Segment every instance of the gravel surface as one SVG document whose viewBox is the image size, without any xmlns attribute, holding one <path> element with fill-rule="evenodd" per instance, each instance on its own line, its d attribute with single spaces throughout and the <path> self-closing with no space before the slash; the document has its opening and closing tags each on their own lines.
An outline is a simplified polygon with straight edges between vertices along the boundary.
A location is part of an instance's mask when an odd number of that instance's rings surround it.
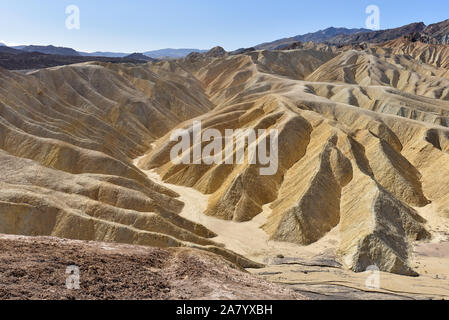
<svg viewBox="0 0 449 320">
<path fill-rule="evenodd" d="M 305 298 L 288 289 L 265 281 L 242 270 L 219 257 L 210 253 L 188 248 L 166 249 L 129 245 L 68 240 L 48 237 L 29 237 L 0 235 L 0 299 L 213 299 L 298 299 Z M 79 270 L 79 290 L 69 290 L 66 286 L 66 279 L 74 274 L 66 274 L 68 266 L 77 266 Z"/>
</svg>

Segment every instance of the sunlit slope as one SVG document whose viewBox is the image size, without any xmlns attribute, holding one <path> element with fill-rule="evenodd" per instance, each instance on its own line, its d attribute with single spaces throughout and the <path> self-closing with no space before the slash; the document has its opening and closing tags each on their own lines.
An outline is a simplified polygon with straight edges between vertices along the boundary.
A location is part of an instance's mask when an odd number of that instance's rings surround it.
<svg viewBox="0 0 449 320">
<path fill-rule="evenodd" d="M 39 70 L 27 75 L 0 70 L 0 185 L 0 232 L 25 235 L 50 235 L 76 239 L 121 242 L 163 247 L 180 246 L 193 246 L 218 253 L 244 266 L 253 264 L 247 260 L 219 247 L 210 239 L 216 235 L 205 228 L 182 218 L 178 215 L 185 204 L 176 199 L 179 195 L 152 181 L 133 164 L 133 160 L 146 151 L 155 140 L 180 122 L 209 111 L 214 106 L 205 95 L 196 79 L 175 75 L 171 78 L 161 78 L 143 66 L 88 63 L 77 65 Z"/>
<path fill-rule="evenodd" d="M 214 232 L 179 216 L 184 207 L 176 193 L 150 180 L 143 170 L 155 169 L 165 182 L 194 188 L 210 196 L 204 215 L 242 223 L 257 217 L 268 204 L 272 211 L 261 228 L 274 241 L 283 241 L 303 246 L 315 243 L 336 227 L 339 231 L 340 241 L 338 251 L 342 264 L 356 272 L 375 264 L 384 271 L 416 276 L 409 263 L 413 241 L 432 238 L 423 219 L 416 210 L 432 204 L 436 215 L 448 218 L 449 192 L 449 83 L 445 46 L 405 43 L 395 46 L 387 43 L 363 49 L 319 47 L 282 51 L 256 51 L 232 56 L 217 48 L 206 54 L 193 54 L 184 59 L 149 63 L 143 65 L 91 63 L 39 70 L 26 75 L 0 70 L 0 223 L 0 232 L 29 235 L 52 235 L 77 239 L 113 241 L 158 246 L 194 246 L 217 253 L 244 266 L 258 266 L 214 243 Z M 194 121 L 201 121 L 202 130 L 214 129 L 222 136 L 232 128 L 236 140 L 244 129 L 278 130 L 277 170 L 271 175 L 261 175 L 264 164 L 237 163 L 237 154 L 255 147 L 264 148 L 274 140 L 268 135 L 230 151 L 220 146 L 230 162 L 213 164 L 174 164 L 169 157 L 175 143 L 169 139 L 175 129 L 186 129 L 192 138 Z"/>
<path fill-rule="evenodd" d="M 374 263 L 385 271 L 409 275 L 416 274 L 408 264 L 409 254 L 413 241 L 432 237 L 425 227 L 425 221 L 414 208 L 426 206 L 432 202 L 439 208 L 434 215 L 446 215 L 449 169 L 446 161 L 449 137 L 447 117 L 449 111 L 447 70 L 438 65 L 428 64 L 404 54 L 394 54 L 381 47 L 373 47 L 366 50 L 349 50 L 339 53 L 305 50 L 254 52 L 243 55 L 179 60 L 171 63 L 171 70 L 187 70 L 201 82 L 207 95 L 216 106 L 214 110 L 194 119 L 202 121 L 202 129 L 218 129 L 223 136 L 226 129 L 277 129 L 279 133 L 279 170 L 272 176 L 260 176 L 259 171 L 261 165 L 241 164 L 174 164 L 170 160 L 170 151 L 175 143 L 170 141 L 170 133 L 161 138 L 140 162 L 139 167 L 156 169 L 165 181 L 194 188 L 211 196 L 205 214 L 228 220 L 247 221 L 261 213 L 263 205 L 270 204 L 272 213 L 263 228 L 273 240 L 293 242 L 299 245 L 308 245 L 320 239 L 331 229 L 339 227 L 341 239 L 339 253 L 344 264 L 355 271 L 362 271 Z M 193 132 L 191 120 L 177 126 Z M 151 68 L 157 72 L 161 67 L 154 63 Z M 310 61 L 316 61 L 314 67 L 310 68 Z M 320 57 L 319 62 L 310 57 Z"/>
</svg>

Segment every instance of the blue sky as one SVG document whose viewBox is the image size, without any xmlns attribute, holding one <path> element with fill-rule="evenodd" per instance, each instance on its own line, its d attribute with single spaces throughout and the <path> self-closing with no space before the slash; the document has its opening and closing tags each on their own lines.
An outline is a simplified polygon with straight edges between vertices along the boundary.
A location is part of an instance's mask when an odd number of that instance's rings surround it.
<svg viewBox="0 0 449 320">
<path fill-rule="evenodd" d="M 25 44 L 54 45 L 70 47 L 84 51 L 98 51 L 140 52 L 164 48 L 210 48 L 218 44 L 229 50 L 255 45 L 263 42 L 319 30 L 330 26 L 343 27 L 364 27 L 366 18 L 365 8 L 373 3 L 380 8 L 381 28 L 391 28 L 418 21 L 422 21 L 428 24 L 444 20 L 449 18 L 449 0 L 430 0 L 424 1 L 406 0 L 342 0 L 338 1 L 318 0 L 279 0 L 275 1 L 259 0 L 130 0 L 124 1 L 106 0 L 0 0 L 0 42 L 5 42 L 9 45 Z M 73 4 L 80 8 L 81 30 L 68 30 L 65 26 L 66 15 L 65 10 L 67 6 Z"/>
</svg>

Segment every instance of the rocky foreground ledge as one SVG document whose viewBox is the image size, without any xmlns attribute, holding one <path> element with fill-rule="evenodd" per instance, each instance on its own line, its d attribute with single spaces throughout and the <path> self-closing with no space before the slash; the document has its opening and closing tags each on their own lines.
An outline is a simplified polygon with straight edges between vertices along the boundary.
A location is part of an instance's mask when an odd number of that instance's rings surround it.
<svg viewBox="0 0 449 320">
<path fill-rule="evenodd" d="M 188 248 L 164 249 L 131 245 L 96 242 L 75 241 L 49 237 L 31 237 L 0 235 L 0 299 L 182 299 L 304 299 L 304 297 L 290 290 L 268 282 L 249 274 L 218 256 L 210 253 Z M 77 266 L 79 270 L 79 290 L 67 288 L 67 278 L 75 275 L 69 266 Z M 73 288 L 76 283 L 71 277 L 68 282 Z"/>
</svg>

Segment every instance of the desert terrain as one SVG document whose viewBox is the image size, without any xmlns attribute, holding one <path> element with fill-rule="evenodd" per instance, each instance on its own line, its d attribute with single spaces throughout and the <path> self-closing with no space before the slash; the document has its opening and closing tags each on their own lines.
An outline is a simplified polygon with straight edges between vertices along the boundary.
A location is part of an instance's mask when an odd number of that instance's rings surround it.
<svg viewBox="0 0 449 320">
<path fill-rule="evenodd" d="M 449 45 L 416 39 L 416 35 L 375 42 L 299 43 L 286 49 L 252 49 L 232 54 L 219 47 L 179 59 L 131 63 L 93 61 L 20 72 L 0 68 L 0 187 L 0 268 L 4 269 L 0 289 L 0 298 L 163 299 L 449 299 Z M 169 158 L 175 142 L 170 139 L 173 132 L 182 128 L 192 136 L 194 121 L 202 122 L 202 130 L 213 129 L 223 134 L 228 129 L 277 130 L 279 140 L 277 170 L 273 175 L 260 175 L 261 163 L 176 164 Z M 81 265 L 88 273 L 83 292 L 66 292 L 63 278 L 49 284 L 45 277 L 65 270 L 66 264 Z M 137 292 L 129 268 L 152 274 Z M 379 288 L 367 288 L 366 281 L 372 265 L 379 269 Z M 268 142 L 260 138 L 254 142 L 259 148 Z M 229 152 L 233 159 L 239 151 L 237 147 Z M 105 263 L 88 264 L 103 258 Z M 35 288 L 29 283 L 39 278 Z M 245 144 L 244 151 L 255 146 Z"/>
<path fill-rule="evenodd" d="M 294 300 L 307 298 L 287 288 L 268 282 L 244 272 L 233 264 L 212 254 L 186 248 L 175 248 L 163 249 L 112 243 L 86 242 L 49 237 L 29 237 L 6 235 L 0 237 L 0 271 L 0 299 L 93 300 L 122 300 L 126 299 L 137 300 L 147 299 L 154 300 L 174 299 L 178 300 L 195 299 L 225 300 L 246 299 L 269 300 L 273 299 Z M 68 276 L 67 267 L 76 264 L 79 269 L 79 290 L 69 290 L 66 286 Z"/>
</svg>

